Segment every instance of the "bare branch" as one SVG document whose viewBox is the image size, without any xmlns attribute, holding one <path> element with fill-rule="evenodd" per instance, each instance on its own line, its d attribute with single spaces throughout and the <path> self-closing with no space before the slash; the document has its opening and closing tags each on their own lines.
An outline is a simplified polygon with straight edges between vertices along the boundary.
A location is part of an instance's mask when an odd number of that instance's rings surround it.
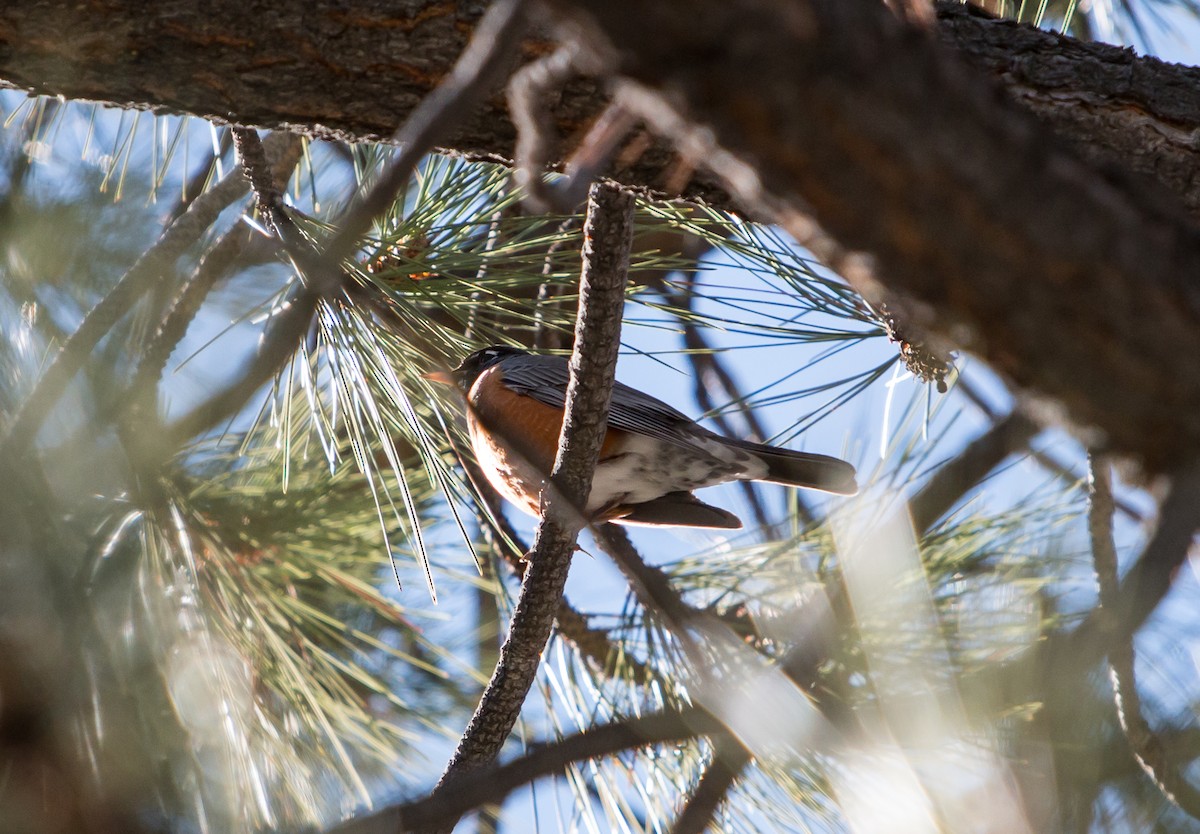
<svg viewBox="0 0 1200 834">
<path fill-rule="evenodd" d="M 730 790 L 753 760 L 752 754 L 734 738 L 717 736 L 713 738 L 713 756 L 696 788 L 672 826 L 671 834 L 702 834 L 709 829 L 717 809 L 724 800 Z"/>
<path fill-rule="evenodd" d="M 954 458 L 938 468 L 926 484 L 908 503 L 914 529 L 927 532 L 934 523 L 1009 455 L 1027 447 L 1029 441 L 1036 435 L 1038 428 L 1035 422 L 1018 409 L 994 424 L 983 434 L 976 438 Z"/>
<path fill-rule="evenodd" d="M 592 530 L 597 543 L 612 559 L 614 563 L 625 576 L 635 594 L 647 610 L 664 618 L 678 637 L 695 657 L 700 657 L 688 631 L 689 627 L 708 618 L 721 623 L 714 615 L 690 605 L 672 585 L 669 577 L 662 570 L 647 563 L 633 545 L 627 533 L 622 527 L 610 523 L 598 526 Z"/>
<path fill-rule="evenodd" d="M 504 765 L 487 767 L 461 777 L 454 782 L 454 791 L 437 791 L 425 798 L 355 819 L 332 830 L 329 834 L 380 834 L 396 831 L 420 830 L 450 826 L 465 813 L 482 805 L 499 802 L 513 790 L 543 776 L 558 773 L 574 762 L 611 755 L 625 750 L 656 744 L 679 742 L 710 734 L 726 735 L 725 727 L 707 712 L 698 708 L 688 708 L 680 711 L 663 711 L 639 717 L 617 720 L 601 726 L 584 730 L 555 742 L 534 748 L 527 754 Z"/>
<path fill-rule="evenodd" d="M 484 536 L 491 548 L 504 559 L 517 576 L 523 578 L 530 564 L 524 557 L 529 551 L 503 513 L 503 500 L 478 470 L 474 462 L 459 456 L 478 495 L 487 508 L 477 507 L 477 519 Z M 614 662 L 623 650 L 611 640 L 607 631 L 590 626 L 586 615 L 577 610 L 564 595 L 555 618 L 557 633 L 574 645 L 581 655 L 607 674 L 613 670 Z M 621 667 L 627 671 L 631 680 L 639 684 L 646 684 L 656 677 L 654 671 L 633 656 L 625 655 L 620 661 Z"/>
<path fill-rule="evenodd" d="M 1136 657 L 1133 638 L 1132 634 L 1114 638 L 1107 651 L 1118 719 L 1137 763 L 1165 797 L 1194 819 L 1200 819 L 1200 794 L 1169 755 L 1166 748 L 1144 716 L 1135 673 Z M 1088 527 L 1099 592 L 1100 613 L 1117 609 L 1120 590 L 1118 579 L 1118 559 L 1113 537 L 1114 504 L 1110 463 L 1104 455 L 1089 452 L 1089 498 Z"/>
<path fill-rule="evenodd" d="M 607 425 L 608 405 L 615 374 L 629 255 L 632 241 L 633 196 L 596 184 L 589 193 L 578 316 L 562 432 L 550 482 L 542 494 L 542 515 L 510 629 L 494 674 L 434 794 L 458 793 L 457 780 L 491 762 L 503 745 L 517 719 L 534 678 L 560 604 L 593 473 Z"/>
<path fill-rule="evenodd" d="M 555 51 L 524 66 L 514 74 L 508 86 L 509 110 L 517 131 L 513 176 L 517 185 L 525 194 L 524 199 L 536 210 L 542 212 L 563 208 L 570 213 L 574 206 L 560 207 L 558 197 L 545 181 L 544 177 L 555 150 L 551 142 L 554 130 L 548 103 L 575 71 L 573 56 L 575 51 L 568 47 L 561 47 Z"/>
<path fill-rule="evenodd" d="M 196 197 L 203 193 L 206 185 L 216 174 L 222 160 L 232 147 L 232 133 L 228 130 L 222 130 L 220 141 L 217 147 L 209 151 L 207 157 L 183 185 L 180 198 L 168 216 L 168 220 L 172 221 L 181 216 Z"/>
</svg>

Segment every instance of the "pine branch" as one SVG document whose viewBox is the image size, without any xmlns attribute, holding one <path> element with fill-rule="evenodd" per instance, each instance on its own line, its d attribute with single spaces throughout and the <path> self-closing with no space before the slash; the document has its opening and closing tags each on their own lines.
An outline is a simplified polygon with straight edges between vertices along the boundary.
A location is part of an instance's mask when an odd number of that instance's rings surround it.
<svg viewBox="0 0 1200 834">
<path fill-rule="evenodd" d="M 152 248 L 139 259 L 104 298 L 90 311 L 45 370 L 0 441 L 0 459 L 21 454 L 35 438 L 43 422 L 99 342 L 152 286 L 172 271 L 174 262 L 207 231 L 224 209 L 246 193 L 248 188 L 240 167 L 230 172 L 220 183 L 193 201 L 182 215 L 167 227 Z M 281 136 L 276 143 L 290 141 Z"/>
<path fill-rule="evenodd" d="M 607 424 L 608 404 L 615 373 L 632 232 L 633 196 L 596 184 L 589 193 L 575 345 L 570 362 L 571 374 L 559 447 L 547 489 L 542 494 L 542 514 L 512 622 L 494 674 L 434 794 L 457 793 L 457 780 L 491 762 L 504 744 L 520 712 L 537 671 L 562 596 L 592 477 Z"/>
<path fill-rule="evenodd" d="M 524 0 L 500 0 L 490 8 L 448 78 L 415 108 L 394 139 L 400 148 L 371 189 L 359 192 L 338 221 L 336 234 L 317 251 L 297 237 L 285 212 L 265 194 L 267 211 L 276 222 L 287 250 L 307 279 L 307 285 L 292 291 L 281 312 L 270 321 L 257 353 L 233 383 L 169 427 L 168 437 L 178 443 L 237 413 L 253 395 L 293 353 L 301 335 L 306 331 L 321 299 L 344 287 L 341 262 L 349 256 L 376 217 L 389 207 L 421 158 L 487 93 L 501 67 L 507 62 L 525 25 Z M 255 159 L 259 159 L 248 130 L 240 133 Z M 258 175 L 257 180 L 269 190 L 269 178 Z"/>
<path fill-rule="evenodd" d="M 139 460 L 147 453 L 154 453 L 146 445 L 149 439 L 157 436 L 157 432 L 147 432 L 148 425 L 157 425 L 158 388 L 166 362 L 184 336 L 206 297 L 242 256 L 250 244 L 250 231 L 240 223 L 225 232 L 219 240 L 210 247 L 178 293 L 143 352 L 122 401 L 123 441 Z M 303 142 L 282 133 L 277 140 L 271 140 L 269 149 L 259 145 L 259 154 L 255 161 L 265 167 L 266 175 L 275 183 L 286 183 L 300 156 Z"/>
<path fill-rule="evenodd" d="M 1166 798 L 1194 819 L 1200 820 L 1200 793 L 1171 758 L 1162 741 L 1150 726 L 1143 713 L 1135 675 L 1136 658 L 1133 634 L 1113 638 L 1107 652 L 1119 723 L 1128 741 L 1133 756 L 1146 775 Z M 1114 542 L 1112 525 L 1114 506 L 1110 463 L 1104 455 L 1088 452 L 1089 494 L 1088 528 L 1099 591 L 1099 612 L 1115 611 L 1119 604 L 1118 558 Z"/>
</svg>

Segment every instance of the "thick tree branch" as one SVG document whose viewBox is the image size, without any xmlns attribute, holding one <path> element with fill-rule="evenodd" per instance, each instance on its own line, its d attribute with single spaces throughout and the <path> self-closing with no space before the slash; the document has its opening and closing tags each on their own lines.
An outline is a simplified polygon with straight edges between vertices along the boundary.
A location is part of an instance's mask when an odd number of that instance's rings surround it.
<svg viewBox="0 0 1200 834">
<path fill-rule="evenodd" d="M 269 15 L 239 0 L 211 0 L 203 5 L 180 4 L 167 14 L 148 14 L 141 0 L 109 0 L 100 6 L 57 0 L 9 0 L 0 9 L 0 83 L 41 94 L 171 112 L 187 112 L 212 120 L 356 141 L 385 141 L 449 71 L 486 6 L 479 0 L 358 0 L 351 11 L 335 0 L 274 7 Z M 1011 96 L 1038 114 L 1091 158 L 1126 165 L 1163 181 L 1195 209 L 1200 152 L 1188 138 L 1200 124 L 1200 71 L 1134 56 L 1130 51 L 1081 42 L 989 17 L 956 1 L 938 4 L 940 38 L 1008 87 Z M 500 97 L 483 102 L 442 140 L 448 148 L 476 156 L 512 159 L 516 132 Z M 728 203 L 726 197 L 704 176 L 678 185 L 669 182 L 679 160 L 659 144 L 611 172 L 623 183 Z M 569 84 L 552 108 L 559 139 L 579 136 L 606 104 L 598 85 L 582 79 Z M 522 48 L 527 59 L 547 53 L 545 42 L 529 41 Z"/>
<path fill-rule="evenodd" d="M 550 481 L 542 496 L 542 515 L 520 595 L 496 670 L 433 796 L 458 793 L 458 780 L 494 760 L 516 721 L 535 676 L 562 597 L 576 538 L 585 521 L 581 509 L 586 505 L 594 469 L 607 424 L 608 405 L 615 374 L 629 255 L 632 241 L 633 196 L 598 184 L 589 193 L 578 316 L 562 434 Z"/>
<path fill-rule="evenodd" d="M 921 34 L 903 26 L 875 0 L 817 0 L 787 5 L 763 0 L 644 3 L 564 1 L 555 5 L 595 48 L 621 55 L 618 72 L 634 83 L 622 89 L 622 100 L 691 155 L 713 169 L 756 216 L 773 218 L 822 256 L 830 255 L 851 282 L 864 287 L 876 275 L 890 288 L 927 304 L 928 324 L 984 357 L 1018 384 L 1057 398 L 1077 423 L 1105 431 L 1112 446 L 1159 470 L 1200 450 L 1200 366 L 1180 365 L 1177 357 L 1200 355 L 1200 288 L 1192 278 L 1200 261 L 1200 232 L 1171 195 L 1129 175 L 1092 168 L 1063 147 L 1029 114 L 1003 100 L 991 84 Z"/>
<path fill-rule="evenodd" d="M 1088 159 L 1099 164 L 1117 164 L 1156 179 L 1181 198 L 1193 215 L 1200 215 L 1200 182 L 1195 131 L 1200 124 L 1200 69 L 1170 64 L 1151 58 L 1139 58 L 1132 49 L 1075 39 L 1010 21 L 993 18 L 975 7 L 952 0 L 941 0 L 937 5 L 941 43 L 956 50 L 968 63 L 994 77 L 1013 100 L 1029 110 Z"/>
</svg>

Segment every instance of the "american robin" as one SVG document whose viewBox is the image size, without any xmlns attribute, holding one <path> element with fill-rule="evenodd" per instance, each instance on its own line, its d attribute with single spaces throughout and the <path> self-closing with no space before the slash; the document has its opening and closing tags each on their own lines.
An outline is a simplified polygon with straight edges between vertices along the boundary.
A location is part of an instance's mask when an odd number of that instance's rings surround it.
<svg viewBox="0 0 1200 834">
<path fill-rule="evenodd" d="M 618 382 L 613 386 L 608 423 L 585 512 L 590 519 L 629 524 L 737 529 L 743 525 L 736 515 L 698 500 L 692 490 L 736 480 L 762 481 L 852 495 L 857 491 L 854 467 L 840 459 L 718 436 L 662 401 Z M 457 385 L 467 394 L 469 431 L 477 460 L 492 485 L 507 499 L 530 515 L 539 515 L 540 495 L 555 461 L 570 373 L 566 357 L 534 354 L 508 346 L 491 346 L 472 353 L 453 372 L 426 374 L 430 380 Z"/>
</svg>

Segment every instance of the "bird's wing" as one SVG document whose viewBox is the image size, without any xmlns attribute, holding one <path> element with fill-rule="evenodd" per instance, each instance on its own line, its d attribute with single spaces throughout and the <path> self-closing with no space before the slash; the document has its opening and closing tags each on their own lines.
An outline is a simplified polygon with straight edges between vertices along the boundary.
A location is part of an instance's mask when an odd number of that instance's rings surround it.
<svg viewBox="0 0 1200 834">
<path fill-rule="evenodd" d="M 697 431 L 691 418 L 656 398 L 618 382 L 613 386 L 608 423 L 610 427 L 652 437 L 681 445 L 694 446 L 693 437 L 705 430 Z M 502 366 L 504 382 L 515 391 L 557 408 L 564 408 L 569 379 L 568 359 L 560 356 L 531 355 L 515 357 L 505 360 Z"/>
</svg>

